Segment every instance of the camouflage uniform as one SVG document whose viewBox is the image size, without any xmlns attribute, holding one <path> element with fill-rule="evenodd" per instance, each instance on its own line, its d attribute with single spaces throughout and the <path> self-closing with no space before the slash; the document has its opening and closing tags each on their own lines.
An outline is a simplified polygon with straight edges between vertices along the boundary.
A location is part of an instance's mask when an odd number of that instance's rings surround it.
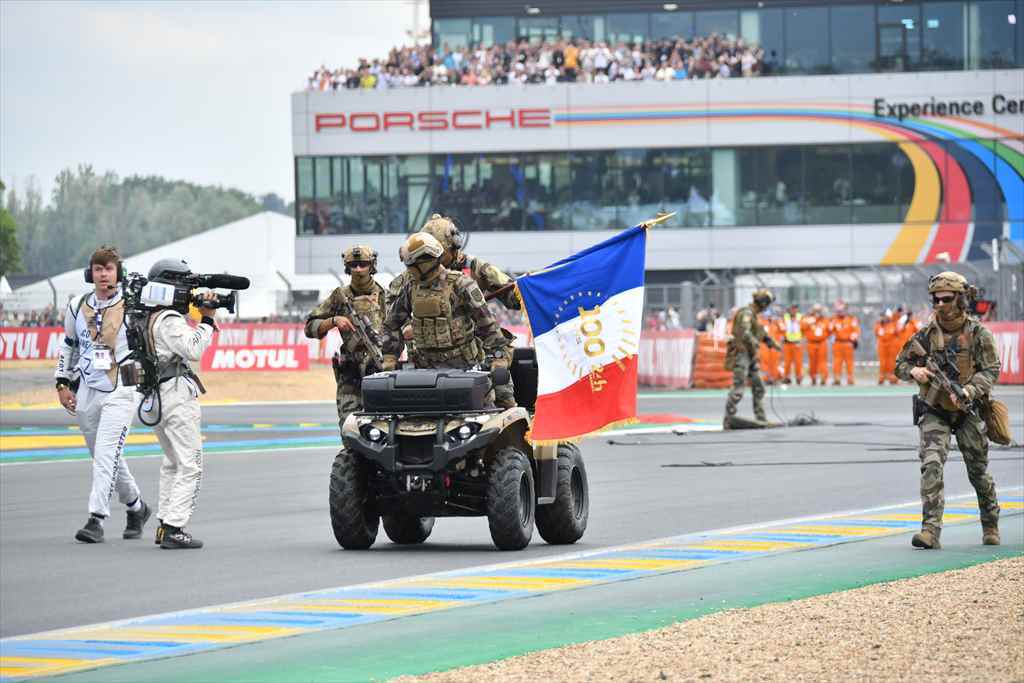
<svg viewBox="0 0 1024 683">
<path fill-rule="evenodd" d="M 318 338 L 317 331 L 322 322 L 335 316 L 351 316 L 350 307 L 365 318 L 375 332 L 380 330 L 385 316 L 385 289 L 371 279 L 369 288 L 362 291 L 351 284 L 337 288 L 307 316 L 304 329 L 307 337 Z M 342 345 L 334 364 L 335 379 L 337 384 L 336 403 L 340 426 L 351 413 L 361 409 L 361 380 L 366 371 L 369 354 L 355 332 L 343 332 Z"/>
<path fill-rule="evenodd" d="M 484 294 L 495 292 L 512 281 L 510 277 L 494 265 L 476 257 L 465 254 L 460 251 L 452 265 L 446 268 L 455 272 L 460 271 L 473 280 Z M 393 279 L 388 288 L 387 305 L 388 311 L 408 283 L 415 281 L 416 275 L 410 271 L 405 271 Z M 506 408 L 515 406 L 514 386 L 510 378 L 509 383 L 495 387 L 495 403 L 500 407 Z M 494 298 L 499 301 L 507 308 L 514 310 L 521 310 L 521 303 L 512 287 Z M 512 359 L 514 335 L 499 327 L 507 342 L 503 357 Z M 418 368 L 416 340 L 409 345 L 409 358 Z"/>
<path fill-rule="evenodd" d="M 732 362 L 733 386 L 728 394 L 725 410 L 725 424 L 737 413 L 737 406 L 742 399 L 746 382 L 748 378 L 751 384 L 754 414 L 756 419 L 763 422 L 767 420 L 763 404 L 765 389 L 759 369 L 759 347 L 762 340 L 771 345 L 773 341 L 759 321 L 754 305 L 748 305 L 738 310 L 732 322 L 732 338 L 729 342 L 727 365 Z"/>
<path fill-rule="evenodd" d="M 992 476 L 988 472 L 988 442 L 985 425 L 981 420 L 958 409 L 946 393 L 933 390 L 929 383 L 921 386 L 919 397 L 930 406 L 918 422 L 920 433 L 919 457 L 921 462 L 922 531 L 930 531 L 937 548 L 944 510 L 943 469 L 947 456 L 951 434 L 955 434 L 958 447 L 963 457 L 970 481 L 976 492 L 983 530 L 997 529 L 1000 509 Z M 1000 362 L 992 333 L 975 319 L 967 317 L 962 327 L 950 333 L 945 331 L 934 321 L 911 337 L 902 348 L 896 362 L 896 374 L 901 380 L 912 381 L 911 369 L 925 366 L 927 356 L 917 356 L 913 349 L 915 339 L 927 353 L 942 349 L 955 350 L 961 385 L 969 387 L 973 398 L 980 402 L 986 401 L 1000 373 Z"/>
<path fill-rule="evenodd" d="M 421 282 L 413 275 L 406 278 L 388 310 L 383 325 L 383 354 L 397 358 L 405 344 L 402 333 L 403 326 L 411 320 L 416 351 L 414 362 L 417 368 L 449 368 L 466 369 L 484 362 L 486 357 L 505 358 L 507 343 L 488 308 L 480 289 L 471 278 L 438 265 L 438 273 L 427 282 Z"/>
</svg>

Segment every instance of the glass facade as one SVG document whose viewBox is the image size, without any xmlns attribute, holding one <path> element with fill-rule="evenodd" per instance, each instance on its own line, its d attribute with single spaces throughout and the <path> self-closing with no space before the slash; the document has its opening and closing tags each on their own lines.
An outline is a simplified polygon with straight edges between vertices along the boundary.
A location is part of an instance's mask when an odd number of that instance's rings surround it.
<svg viewBox="0 0 1024 683">
<path fill-rule="evenodd" d="M 1024 66 L 1024 0 L 906 0 L 900 3 L 858 4 L 828 4 L 779 8 L 749 8 L 575 15 L 485 16 L 433 20 L 433 43 L 436 48 L 476 45 L 489 46 L 516 38 L 533 42 L 575 39 L 614 44 L 718 34 L 759 44 L 765 49 L 766 72 L 776 74 L 858 73 L 929 70 L 1010 68 Z"/>
<path fill-rule="evenodd" d="M 653 216 L 659 210 L 679 212 L 668 227 L 683 228 L 778 225 L 903 223 L 915 192 L 914 158 L 924 159 L 931 150 L 915 149 L 913 143 L 874 143 L 746 147 L 629 149 L 562 152 L 449 154 L 393 156 L 296 157 L 297 225 L 298 234 L 407 233 L 436 211 L 455 216 L 471 230 L 519 231 L 620 229 Z M 979 182 L 966 198 L 933 198 L 941 202 L 936 213 L 950 220 L 1024 220 L 1024 216 L 1010 216 L 994 178 L 974 176 Z M 966 153 L 954 142 L 944 142 L 949 159 L 963 159 Z"/>
</svg>

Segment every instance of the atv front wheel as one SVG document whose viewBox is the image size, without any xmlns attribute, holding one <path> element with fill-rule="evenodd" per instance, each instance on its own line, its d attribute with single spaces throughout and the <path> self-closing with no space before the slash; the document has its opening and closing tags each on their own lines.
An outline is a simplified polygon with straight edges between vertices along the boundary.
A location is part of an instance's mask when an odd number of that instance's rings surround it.
<svg viewBox="0 0 1024 683">
<path fill-rule="evenodd" d="M 524 453 L 513 447 L 506 447 L 497 452 L 488 483 L 486 505 L 488 521 L 493 542 L 500 550 L 521 550 L 529 544 L 534 526 L 535 496 L 533 472 L 530 462 Z"/>
<path fill-rule="evenodd" d="M 589 512 L 589 490 L 586 472 L 581 453 L 574 444 L 562 444 L 558 446 L 557 471 L 557 484 L 555 501 L 551 504 L 538 506 L 536 512 L 536 526 L 542 538 L 550 544 L 572 544 L 581 538 L 586 529 Z"/>
<path fill-rule="evenodd" d="M 373 544 L 378 533 L 380 516 L 372 510 L 368 498 L 367 472 L 366 465 L 348 450 L 343 449 L 337 454 L 332 467 L 329 494 L 330 515 L 332 528 L 337 542 L 345 549 L 367 549 Z"/>
<path fill-rule="evenodd" d="M 416 544 L 423 543 L 431 534 L 435 521 L 435 517 L 420 517 L 407 514 L 397 514 L 395 515 L 385 515 L 382 519 L 385 532 L 389 539 L 396 544 Z"/>
</svg>

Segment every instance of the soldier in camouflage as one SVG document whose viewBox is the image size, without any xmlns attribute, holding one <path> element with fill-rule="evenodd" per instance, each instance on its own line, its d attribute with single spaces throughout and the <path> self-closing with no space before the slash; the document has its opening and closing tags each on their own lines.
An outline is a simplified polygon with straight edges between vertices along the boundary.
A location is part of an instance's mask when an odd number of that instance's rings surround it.
<svg viewBox="0 0 1024 683">
<path fill-rule="evenodd" d="M 760 289 L 754 292 L 751 304 L 739 309 L 732 320 L 732 336 L 728 344 L 725 368 L 733 372 L 733 385 L 727 397 L 723 426 L 726 430 L 732 428 L 733 419 L 737 413 L 737 406 L 742 399 L 747 378 L 751 383 L 754 413 L 757 420 L 763 422 L 767 420 L 763 405 L 765 390 L 759 369 L 758 354 L 761 341 L 778 350 L 779 346 L 758 321 L 758 315 L 769 308 L 773 300 L 772 294 L 766 289 Z"/>
<path fill-rule="evenodd" d="M 448 270 L 459 271 L 473 279 L 485 295 L 491 294 L 507 308 L 513 310 L 521 310 L 521 303 L 512 286 L 502 290 L 512 282 L 512 278 L 495 266 L 484 260 L 464 252 L 465 238 L 451 219 L 435 213 L 424 225 L 420 231 L 430 234 L 437 239 L 444 249 L 440 263 Z M 495 387 L 495 403 L 500 407 L 507 408 L 515 406 L 514 387 L 510 380 L 509 383 Z M 394 279 L 389 287 L 389 305 L 397 296 L 408 279 L 414 277 L 410 270 Z M 508 358 L 512 357 L 514 335 L 502 329 L 502 333 L 509 342 L 505 354 Z M 415 350 L 409 356 L 414 359 Z"/>
<path fill-rule="evenodd" d="M 389 308 L 383 324 L 384 370 L 394 369 L 405 344 L 402 329 L 411 320 L 413 338 L 416 348 L 415 365 L 419 368 L 448 368 L 467 369 L 479 364 L 488 364 L 492 370 L 501 367 L 508 368 L 510 358 L 507 354 L 508 345 L 485 302 L 482 291 L 471 278 L 458 272 L 448 270 L 440 263 L 444 248 L 431 234 L 415 233 L 403 245 L 402 254 L 411 274 Z"/>
<path fill-rule="evenodd" d="M 956 367 L 968 401 L 984 406 L 1001 371 L 993 334 L 968 314 L 970 297 L 974 291 L 964 277 L 954 272 L 943 272 L 930 278 L 929 285 L 934 311 L 933 320 L 905 343 L 896 361 L 896 376 L 905 381 L 915 380 L 920 388 L 916 414 L 920 435 L 922 530 L 911 538 L 915 548 L 939 549 L 944 508 L 943 475 L 951 434 L 955 434 L 957 443 L 965 463 L 970 481 L 976 492 L 982 528 L 982 542 L 987 545 L 999 545 L 998 520 L 1000 511 L 993 479 L 988 472 L 988 441 L 985 424 L 979 417 L 966 413 L 956 396 L 940 390 L 932 381 L 932 373 L 926 366 L 929 356 L 941 352 L 954 354 Z"/>
<path fill-rule="evenodd" d="M 343 252 L 345 272 L 350 275 L 350 283 L 335 290 L 307 316 L 304 329 L 306 337 L 321 339 L 334 327 L 341 333 L 342 345 L 332 362 L 337 386 L 336 401 L 340 427 L 351 412 L 361 409 L 361 379 L 368 371 L 371 355 L 357 331 L 351 317 L 356 314 L 376 333 L 380 332 L 385 314 L 385 289 L 373 279 L 377 266 L 377 254 L 370 246 L 356 245 Z"/>
</svg>

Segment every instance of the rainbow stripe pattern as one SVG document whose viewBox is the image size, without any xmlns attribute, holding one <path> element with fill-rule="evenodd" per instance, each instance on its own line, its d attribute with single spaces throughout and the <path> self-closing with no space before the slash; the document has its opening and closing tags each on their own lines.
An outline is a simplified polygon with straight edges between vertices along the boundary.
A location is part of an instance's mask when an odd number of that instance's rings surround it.
<svg viewBox="0 0 1024 683">
<path fill-rule="evenodd" d="M 947 254 L 953 262 L 988 258 L 980 246 L 1005 235 L 1003 205 L 1007 208 L 1008 237 L 1024 247 L 1024 131 L 1014 131 L 960 117 L 904 118 L 876 117 L 871 107 L 837 103 L 820 103 L 805 107 L 786 104 L 737 105 L 712 103 L 705 105 L 616 106 L 554 111 L 555 126 L 578 126 L 704 124 L 713 121 L 791 122 L 796 125 L 809 122 L 854 126 L 897 144 L 912 165 L 915 176 L 915 189 L 900 230 L 880 262 L 885 265 L 939 262 Z"/>
<path fill-rule="evenodd" d="M 27 635 L 0 640 L 0 681 L 5 683 L 158 658 L 173 657 L 314 632 L 341 629 L 414 615 L 658 575 L 706 568 L 721 564 L 912 532 L 920 527 L 919 503 L 910 503 L 848 514 L 828 515 L 743 528 L 687 535 L 610 549 L 404 578 L 384 582 L 336 588 Z M 977 503 L 965 496 L 947 498 L 945 524 L 974 523 L 978 518 Z M 1024 490 L 1016 489 L 999 496 L 1004 517 L 1024 512 Z"/>
</svg>

